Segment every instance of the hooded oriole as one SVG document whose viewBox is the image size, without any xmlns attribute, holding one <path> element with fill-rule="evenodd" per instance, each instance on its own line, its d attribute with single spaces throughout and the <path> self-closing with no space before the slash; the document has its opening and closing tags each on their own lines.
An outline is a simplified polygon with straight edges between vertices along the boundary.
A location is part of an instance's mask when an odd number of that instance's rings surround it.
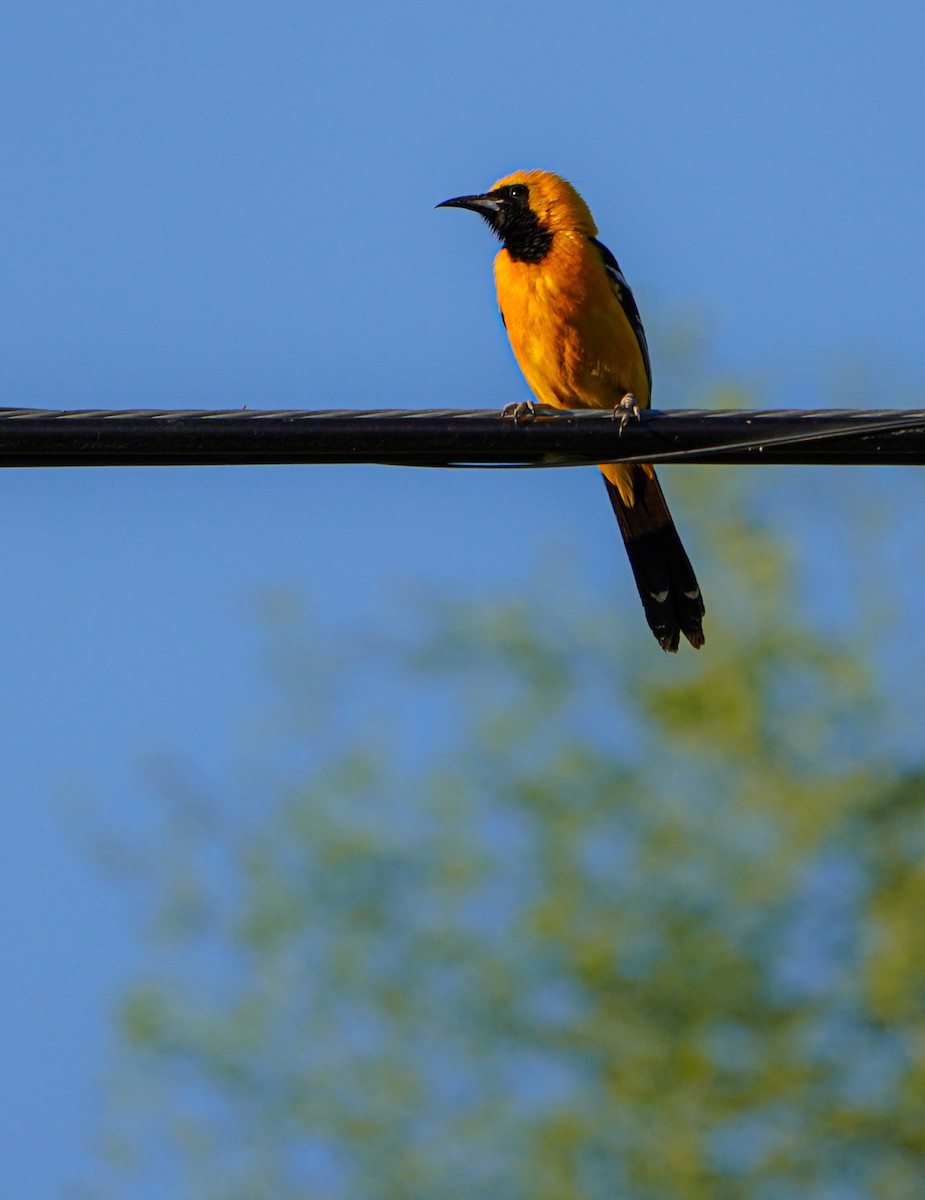
<svg viewBox="0 0 925 1200">
<path fill-rule="evenodd" d="M 587 205 L 569 182 L 550 172 L 532 169 L 505 176 L 484 194 L 457 197 L 437 205 L 470 209 L 482 216 L 503 243 L 494 265 L 498 301 L 513 351 L 535 397 L 542 403 L 562 408 L 630 409 L 650 405 L 651 371 L 647 343 L 635 300 L 614 256 L 596 237 L 598 231 Z M 696 649 L 703 645 L 704 606 L 696 578 L 675 528 L 652 466 L 605 464 L 600 467 L 624 541 L 649 626 L 665 651 L 677 651 L 681 632 Z"/>
</svg>

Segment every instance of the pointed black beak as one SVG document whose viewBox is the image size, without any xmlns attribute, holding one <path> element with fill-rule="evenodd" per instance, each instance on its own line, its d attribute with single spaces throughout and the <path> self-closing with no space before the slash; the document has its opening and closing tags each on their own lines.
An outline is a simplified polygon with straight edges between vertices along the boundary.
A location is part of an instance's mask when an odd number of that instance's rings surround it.
<svg viewBox="0 0 925 1200">
<path fill-rule="evenodd" d="M 435 207 L 456 207 L 470 210 L 488 218 L 499 211 L 500 202 L 489 195 L 470 195 L 449 199 L 436 205 Z"/>
</svg>

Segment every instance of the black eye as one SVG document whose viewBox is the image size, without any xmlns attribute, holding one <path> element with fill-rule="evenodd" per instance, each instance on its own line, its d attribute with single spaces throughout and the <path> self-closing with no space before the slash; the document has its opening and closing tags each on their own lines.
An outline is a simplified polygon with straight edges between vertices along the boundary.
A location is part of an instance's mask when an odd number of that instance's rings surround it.
<svg viewBox="0 0 925 1200">
<path fill-rule="evenodd" d="M 525 185 L 521 185 L 511 185 L 508 190 L 508 194 L 511 199 L 521 199 L 527 197 L 528 193 L 528 189 Z"/>
</svg>

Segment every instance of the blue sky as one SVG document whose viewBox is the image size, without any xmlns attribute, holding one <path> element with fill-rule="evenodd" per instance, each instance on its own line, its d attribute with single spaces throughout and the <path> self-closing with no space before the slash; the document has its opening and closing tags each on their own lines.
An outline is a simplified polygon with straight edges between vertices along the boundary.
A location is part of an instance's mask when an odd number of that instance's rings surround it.
<svg viewBox="0 0 925 1200">
<path fill-rule="evenodd" d="M 7 2 L 0 13 L 2 405 L 55 407 L 497 407 L 526 395 L 495 313 L 490 267 L 494 245 L 480 221 L 432 206 L 519 167 L 546 166 L 569 176 L 586 196 L 651 325 L 697 314 L 722 374 L 761 381 L 763 405 L 834 403 L 837 382 L 852 403 L 909 404 L 925 379 L 921 310 L 925 10 L 915 2 L 740 5 L 719 2 L 422 4 Z M 6 902 L 0 915 L 0 1021 L 3 1027 L 0 1192 L 11 1195 L 58 1195 L 88 1161 L 114 997 L 143 954 L 128 906 L 99 880 L 63 810 L 82 790 L 134 803 L 144 755 L 165 747 L 188 753 L 205 769 L 226 760 L 259 695 L 260 638 L 251 616 L 254 593 L 269 585 L 301 587 L 325 611 L 371 619 L 409 576 L 473 590 L 517 581 L 551 539 L 612 546 L 612 517 L 587 472 L 423 473 L 375 468 L 20 471 L 0 474 L 3 638 L 0 732 L 6 794 L 0 812 Z M 595 568 L 621 604 L 636 605 L 628 570 L 609 552 Z M 539 514 L 536 523 L 498 521 L 509 508 Z M 656 394 L 661 350 L 653 338 Z"/>
</svg>

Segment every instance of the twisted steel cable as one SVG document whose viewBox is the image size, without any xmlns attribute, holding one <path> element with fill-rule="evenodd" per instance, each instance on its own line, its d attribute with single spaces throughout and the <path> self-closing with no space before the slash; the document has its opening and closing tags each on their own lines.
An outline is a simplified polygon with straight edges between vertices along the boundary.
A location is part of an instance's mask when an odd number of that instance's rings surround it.
<svg viewBox="0 0 925 1200">
<path fill-rule="evenodd" d="M 607 412 L 538 410 L 534 418 L 514 420 L 495 410 L 45 410 L 0 408 L 0 467 L 367 463 L 438 467 L 543 467 L 638 461 L 647 462 L 819 464 L 925 464 L 925 410 L 708 410 L 646 411 L 623 426 Z"/>
</svg>

